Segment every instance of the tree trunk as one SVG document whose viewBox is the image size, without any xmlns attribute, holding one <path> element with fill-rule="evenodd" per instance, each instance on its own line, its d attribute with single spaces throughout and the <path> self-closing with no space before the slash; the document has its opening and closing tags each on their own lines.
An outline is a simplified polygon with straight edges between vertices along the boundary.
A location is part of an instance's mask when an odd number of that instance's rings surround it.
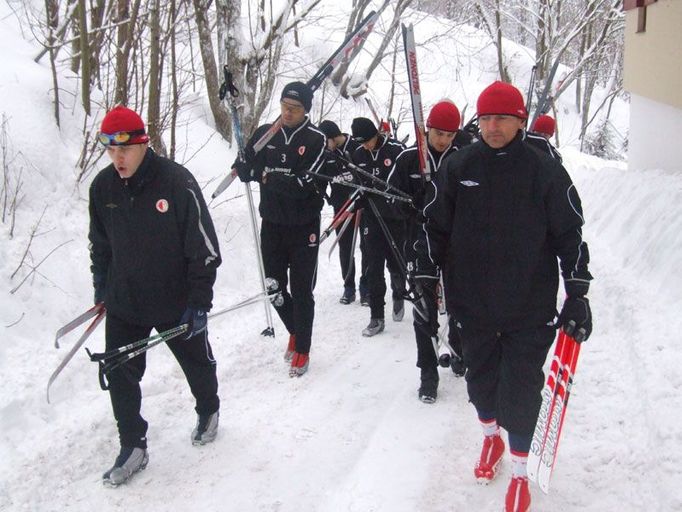
<svg viewBox="0 0 682 512">
<path fill-rule="evenodd" d="M 59 7 L 58 0 L 45 0 L 45 4 L 48 34 L 47 41 L 47 45 L 49 53 L 53 87 L 54 105 L 54 115 L 57 127 L 60 127 L 60 109 L 59 88 L 57 71 L 56 66 L 56 52 L 53 46 L 55 41 L 54 32 L 57 29 L 59 20 Z"/>
<path fill-rule="evenodd" d="M 210 108 L 213 115 L 216 129 L 224 139 L 229 141 L 231 137 L 228 128 L 230 124 L 229 116 L 226 109 L 221 103 L 219 96 L 219 83 L 216 66 L 216 62 L 211 35 L 211 29 L 207 17 L 207 4 L 201 0 L 193 0 L 195 15 L 195 19 L 199 34 L 200 48 Z"/>
<path fill-rule="evenodd" d="M 80 51 L 81 85 L 81 100 L 86 116 L 90 116 L 90 81 L 91 77 L 90 58 L 90 50 L 87 20 L 87 14 L 85 0 L 78 0 L 78 11 Z"/>
<path fill-rule="evenodd" d="M 159 0 L 152 0 L 150 5 L 149 18 L 150 42 L 150 49 L 149 58 L 150 62 L 149 73 L 149 92 L 147 116 L 147 128 L 152 147 L 162 156 L 166 156 L 166 149 L 161 136 L 160 115 L 160 93 L 161 87 L 160 64 L 161 57 L 160 50 L 160 32 L 159 9 Z"/>
</svg>

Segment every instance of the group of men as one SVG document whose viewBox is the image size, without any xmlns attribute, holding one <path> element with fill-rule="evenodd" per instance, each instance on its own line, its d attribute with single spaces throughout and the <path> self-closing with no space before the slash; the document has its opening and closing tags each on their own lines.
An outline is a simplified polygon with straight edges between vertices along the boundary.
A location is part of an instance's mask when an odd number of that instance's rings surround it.
<svg viewBox="0 0 682 512">
<path fill-rule="evenodd" d="M 427 119 L 425 160 L 416 145 L 408 148 L 365 117 L 354 118 L 349 135 L 328 119 L 315 126 L 309 116 L 314 92 L 301 81 L 284 86 L 280 99 L 280 128 L 267 124 L 257 128 L 233 166 L 241 180 L 260 184 L 261 247 L 265 275 L 276 279 L 282 299 L 274 306 L 289 335 L 284 357 L 291 377 L 300 377 L 308 371 L 315 309 L 314 294 L 320 236 L 320 214 L 325 196 L 334 209 L 337 233 L 346 227 L 339 240 L 343 284 L 342 305 L 356 301 L 356 273 L 361 302 L 369 307 L 370 321 L 361 334 L 370 338 L 385 330 L 386 266 L 389 270 L 393 321 L 403 319 L 405 299 L 414 303 L 414 327 L 420 376 L 419 399 L 428 404 L 437 401 L 439 305 L 444 300 L 449 326 L 448 346 L 456 374 L 465 375 L 468 393 L 484 432 L 482 451 L 473 473 L 484 484 L 495 478 L 505 447 L 499 427 L 507 430 L 512 460 L 512 475 L 505 502 L 506 511 L 527 511 L 531 503 L 525 466 L 539 406 L 544 363 L 558 326 L 584 341 L 593 329 L 587 293 L 591 279 L 587 246 L 582 237 L 582 213 L 579 196 L 551 143 L 525 130 L 528 115 L 521 93 L 510 84 L 495 82 L 482 92 L 476 105 L 480 139 L 470 144 L 460 131 L 461 116 L 455 104 L 445 99 L 432 106 Z M 201 445 L 216 439 L 219 414 L 215 360 L 206 334 L 217 267 L 221 262 L 218 240 L 199 187 L 187 169 L 153 153 L 140 115 L 120 105 L 105 115 L 99 137 L 112 161 L 93 181 L 90 192 L 90 239 L 95 301 L 107 307 L 106 348 L 110 351 L 156 331 L 186 323 L 187 333 L 167 343 L 183 369 L 196 402 L 197 421 L 191 443 Z M 120 438 L 121 452 L 103 478 L 106 484 L 118 486 L 147 465 L 146 422 L 140 414 L 140 382 L 146 366 L 143 353 L 109 374 L 109 391 Z M 566 298 L 558 318 L 556 313 L 559 273 L 563 278 Z M 353 251 L 359 230 L 362 253 L 360 268 L 356 271 Z M 539 124 L 554 127 L 547 115 Z"/>
</svg>

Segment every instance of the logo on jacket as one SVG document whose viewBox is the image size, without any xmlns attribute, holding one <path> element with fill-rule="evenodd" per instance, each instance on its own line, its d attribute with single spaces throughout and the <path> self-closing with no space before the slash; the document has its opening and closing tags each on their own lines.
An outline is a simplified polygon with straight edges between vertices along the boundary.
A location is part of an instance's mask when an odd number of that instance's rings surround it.
<svg viewBox="0 0 682 512">
<path fill-rule="evenodd" d="M 387 158 L 384 161 L 384 166 L 388 167 L 391 166 L 392 162 L 391 159 Z"/>
<path fill-rule="evenodd" d="M 299 156 L 300 154 L 302 157 L 306 150 L 306 147 L 304 146 L 300 146 L 298 149 Z"/>
<path fill-rule="evenodd" d="M 316 233 L 311 233 L 309 236 L 309 247 L 313 247 L 317 245 L 317 237 Z"/>
<path fill-rule="evenodd" d="M 460 183 L 468 187 L 480 186 L 479 185 L 479 183 L 474 181 L 468 180 L 462 180 L 464 181 L 460 181 Z"/>
<path fill-rule="evenodd" d="M 167 200 L 163 199 L 159 199 L 156 203 L 156 209 L 161 213 L 165 213 L 167 212 L 169 208 L 169 204 Z"/>
</svg>

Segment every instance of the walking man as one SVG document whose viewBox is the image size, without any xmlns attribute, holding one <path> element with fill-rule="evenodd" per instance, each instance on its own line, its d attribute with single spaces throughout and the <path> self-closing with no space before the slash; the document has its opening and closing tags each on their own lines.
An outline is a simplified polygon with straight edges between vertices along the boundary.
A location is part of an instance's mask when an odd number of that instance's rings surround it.
<svg viewBox="0 0 682 512">
<path fill-rule="evenodd" d="M 325 120 L 320 123 L 319 128 L 325 135 L 327 139 L 327 148 L 324 166 L 320 173 L 338 180 L 352 182 L 353 176 L 346 163 L 359 144 L 346 133 L 342 133 L 337 124 L 329 120 Z M 353 222 L 357 219 L 353 218 L 339 240 L 339 255 L 342 274 L 344 281 L 344 292 L 339 300 L 340 304 L 351 304 L 356 300 L 355 271 L 355 258 L 352 252 Z M 340 183 L 331 182 L 328 200 L 334 210 L 335 217 L 349 198 L 353 189 Z M 364 244 L 361 239 L 360 248 L 362 253 L 359 283 L 359 288 L 361 304 L 368 305 L 368 296 Z M 335 229 L 338 237 L 340 235 L 341 225 Z M 356 208 L 352 216 L 362 215 Z"/>
<path fill-rule="evenodd" d="M 313 180 L 313 175 L 318 172 L 324 161 L 325 136 L 310 121 L 307 115 L 312 105 L 313 91 L 303 82 L 291 82 L 284 87 L 280 101 L 282 127 L 259 153 L 255 153 L 253 146 L 271 125 L 267 124 L 259 127 L 248 142 L 245 151 L 246 162 L 237 161 L 234 165 L 241 181 L 255 181 L 260 184 L 261 246 L 265 274 L 277 280 L 284 301 L 275 307 L 290 336 L 284 358 L 290 364 L 289 373 L 290 377 L 300 377 L 308 370 L 315 305 L 313 291 L 315 287 L 320 226 L 320 212 L 323 205 L 322 195 Z M 290 291 L 286 288 L 290 280 Z"/>
<path fill-rule="evenodd" d="M 391 245 L 379 222 L 383 221 L 399 252 L 404 256 L 404 250 L 406 223 L 406 214 L 401 207 L 382 197 L 370 196 L 361 199 L 367 201 L 364 216 L 363 236 L 367 253 L 370 314 L 370 323 L 362 332 L 363 336 L 370 337 L 382 332 L 385 326 L 384 313 L 386 286 L 384 271 L 386 265 L 390 273 L 393 303 L 393 321 L 401 321 L 404 315 L 405 277 L 406 269 L 402 269 L 393 252 Z M 369 118 L 359 117 L 352 121 L 352 136 L 362 145 L 353 152 L 353 161 L 362 170 L 385 182 L 398 156 L 405 147 L 399 142 L 379 133 L 373 122 Z M 371 187 L 377 185 L 373 180 L 361 177 L 362 184 Z M 379 219 L 369 204 L 370 200 L 374 203 L 379 214 Z"/>
<path fill-rule="evenodd" d="M 505 502 L 506 512 L 526 512 L 531 504 L 526 473 L 527 457 L 541 401 L 540 395 L 544 380 L 542 368 L 559 325 L 569 334 L 587 339 L 592 329 L 591 310 L 586 296 L 592 277 L 588 270 L 589 255 L 587 245 L 582 238 L 583 219 L 580 198 L 568 174 L 559 162 L 532 148 L 522 140 L 527 113 L 521 93 L 510 84 L 495 82 L 483 91 L 477 100 L 477 112 L 482 139 L 452 155 L 437 175 L 430 200 L 425 207 L 427 246 L 431 260 L 443 270 L 447 308 L 455 317 L 462 342 L 469 398 L 475 408 L 484 433 L 483 448 L 473 473 L 479 482 L 487 483 L 495 477 L 506 446 L 500 435 L 500 427 L 507 429 L 512 461 L 512 475 Z M 563 277 L 566 299 L 555 323 L 559 274 Z"/>
<path fill-rule="evenodd" d="M 134 341 L 148 337 L 153 328 L 160 332 L 185 323 L 190 327 L 183 337 L 170 340 L 166 343 L 182 368 L 196 402 L 197 423 L 191 435 L 192 444 L 202 445 L 215 440 L 218 426 L 219 405 L 216 365 L 208 339 L 207 314 L 211 308 L 216 271 L 221 262 L 216 234 L 199 186 L 187 169 L 154 153 L 148 146 L 149 139 L 140 115 L 125 107 L 117 106 L 103 118 L 99 138 L 112 162 L 96 176 L 90 188 L 90 251 L 96 303 L 103 302 L 106 308 L 106 350 L 110 351 Z M 114 370 L 108 376 L 109 393 L 120 439 L 120 452 L 113 465 L 103 476 L 104 483 L 114 486 L 121 484 L 147 465 L 147 423 L 140 413 L 141 403 L 140 382 L 145 372 L 146 354 L 142 353 Z"/>
<path fill-rule="evenodd" d="M 409 272 L 414 276 L 419 293 L 422 298 L 419 303 L 421 307 L 425 307 L 426 318 L 415 309 L 413 313 L 415 335 L 417 346 L 417 365 L 420 369 L 420 384 L 418 396 L 423 403 L 434 403 L 437 398 L 437 390 L 439 381 L 438 368 L 438 353 L 436 349 L 438 341 L 438 290 L 440 278 L 440 270 L 426 257 L 418 258 L 417 245 L 419 241 L 419 233 L 423 231 L 423 217 L 421 213 L 425 205 L 426 181 L 420 170 L 418 149 L 416 144 L 400 153 L 388 180 L 390 184 L 408 193 L 412 199 L 414 207 L 409 213 L 407 233 L 406 258 Z M 448 100 L 441 100 L 433 106 L 426 121 L 427 133 L 427 153 L 432 180 L 436 176 L 444 161 L 460 147 L 454 142 L 460 125 L 460 113 L 455 104 Z M 459 376 L 463 376 L 464 368 L 461 358 L 461 348 L 454 322 L 449 331 L 449 344 L 455 352 L 451 357 L 451 364 Z"/>
</svg>

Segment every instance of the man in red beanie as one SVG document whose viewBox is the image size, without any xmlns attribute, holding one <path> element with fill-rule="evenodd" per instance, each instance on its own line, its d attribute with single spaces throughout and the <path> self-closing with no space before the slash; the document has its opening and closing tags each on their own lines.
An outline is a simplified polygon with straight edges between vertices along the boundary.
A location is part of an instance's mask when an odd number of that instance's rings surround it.
<svg viewBox="0 0 682 512">
<path fill-rule="evenodd" d="M 424 210 L 427 249 L 432 262 L 442 268 L 448 312 L 454 316 L 462 344 L 469 398 L 475 408 L 484 433 L 483 448 L 473 473 L 479 482 L 487 483 L 495 477 L 505 449 L 499 427 L 507 429 L 512 461 L 512 477 L 506 494 L 506 512 L 526 512 L 531 504 L 526 473 L 527 457 L 541 401 L 541 391 L 544 381 L 542 369 L 558 326 L 580 341 L 588 338 L 592 329 L 591 311 L 586 296 L 592 277 L 588 271 L 589 253 L 582 236 L 583 219 L 580 198 L 567 172 L 558 161 L 532 148 L 521 139 L 527 115 L 521 93 L 510 84 L 495 82 L 482 92 L 476 105 L 482 140 L 453 154 L 435 178 L 431 197 Z M 559 272 L 563 278 L 566 297 L 560 314 L 556 317 Z"/>
<path fill-rule="evenodd" d="M 406 259 L 409 271 L 414 276 L 419 292 L 424 299 L 419 303 L 426 309 L 426 319 L 414 309 L 413 319 L 417 348 L 417 366 L 420 370 L 420 384 L 417 397 L 424 403 L 432 403 L 436 401 L 439 381 L 438 366 L 438 287 L 441 271 L 427 258 L 419 258 L 416 246 L 419 240 L 418 234 L 423 231 L 423 218 L 421 214 L 425 204 L 426 182 L 420 171 L 420 165 L 417 144 L 401 152 L 389 177 L 389 183 L 409 194 L 415 207 L 409 212 L 406 249 Z M 427 134 L 427 155 L 432 176 L 435 177 L 446 158 L 461 148 L 454 142 L 459 129 L 461 120 L 459 111 L 455 104 L 448 100 L 441 100 L 431 108 L 426 122 Z M 465 373 L 461 357 L 461 347 L 453 323 L 449 332 L 449 345 L 456 352 L 451 355 L 451 367 L 459 377 Z"/>
<path fill-rule="evenodd" d="M 184 337 L 169 340 L 167 344 L 182 368 L 196 402 L 197 423 L 191 435 L 191 444 L 202 445 L 214 440 L 217 434 L 219 402 L 215 360 L 207 336 L 207 313 L 211 309 L 216 270 L 221 262 L 216 234 L 199 186 L 190 172 L 176 163 L 155 154 L 148 146 L 149 139 L 140 115 L 125 107 L 117 106 L 104 117 L 98 137 L 112 162 L 95 177 L 90 188 L 90 251 L 96 303 L 104 303 L 106 310 L 106 352 L 149 336 L 152 329 L 162 332 L 179 325 L 188 324 Z M 146 432 L 148 424 L 141 415 L 141 380 L 145 371 L 145 352 L 109 372 L 108 387 L 121 445 L 120 452 L 113 465 L 102 477 L 105 484 L 117 487 L 146 466 L 148 461 Z"/>
<path fill-rule="evenodd" d="M 527 143 L 548 154 L 552 157 L 562 162 L 562 157 L 556 148 L 550 143 L 549 139 L 554 135 L 556 123 L 554 119 L 548 115 L 544 114 L 537 117 L 530 130 L 525 132 L 523 140 Z"/>
<path fill-rule="evenodd" d="M 284 299 L 281 305 L 275 304 L 275 309 L 290 335 L 284 358 L 289 365 L 289 377 L 300 377 L 308 371 L 315 307 L 313 291 L 315 287 L 320 228 L 320 212 L 323 205 L 323 198 L 312 177 L 324 163 L 325 135 L 314 126 L 307 115 L 312 106 L 313 92 L 307 84 L 297 81 L 284 86 L 280 99 L 282 127 L 258 154 L 252 147 L 272 125 L 266 124 L 259 127 L 245 146 L 245 162 L 235 161 L 234 166 L 242 182 L 256 181 L 260 184 L 261 248 L 266 275 L 277 280 Z M 290 281 L 290 292 L 286 289 Z"/>
</svg>

